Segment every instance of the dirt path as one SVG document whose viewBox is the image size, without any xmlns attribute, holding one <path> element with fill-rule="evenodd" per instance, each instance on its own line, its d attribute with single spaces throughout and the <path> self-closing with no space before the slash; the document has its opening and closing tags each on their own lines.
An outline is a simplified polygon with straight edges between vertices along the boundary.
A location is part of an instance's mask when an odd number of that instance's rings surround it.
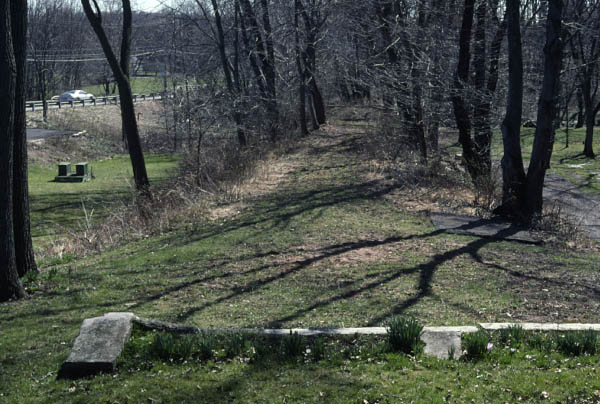
<svg viewBox="0 0 600 404">
<path fill-rule="evenodd" d="M 597 197 L 583 192 L 580 185 L 571 182 L 565 179 L 552 174 L 547 174 L 545 179 L 544 188 L 544 198 L 549 202 L 556 204 L 591 238 L 595 240 L 600 240 L 600 201 Z"/>
</svg>

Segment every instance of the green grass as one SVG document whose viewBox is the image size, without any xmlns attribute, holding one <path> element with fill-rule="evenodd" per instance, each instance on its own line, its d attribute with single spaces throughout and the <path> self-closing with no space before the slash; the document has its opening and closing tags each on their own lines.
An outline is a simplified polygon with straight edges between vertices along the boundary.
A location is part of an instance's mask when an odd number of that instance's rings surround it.
<svg viewBox="0 0 600 404">
<path fill-rule="evenodd" d="M 32 231 L 34 239 L 44 237 L 68 229 L 76 229 L 85 219 L 84 206 L 88 215 L 93 221 L 102 220 L 115 205 L 126 203 L 131 200 L 132 170 L 129 156 L 116 156 L 114 158 L 88 163 L 96 178 L 88 182 L 80 183 L 58 183 L 53 181 L 58 171 L 57 167 L 42 166 L 33 164 L 29 166 L 29 176 Z M 169 155 L 146 155 L 147 172 L 151 183 L 156 183 L 169 178 L 169 174 L 176 166 L 178 157 Z"/>
<path fill-rule="evenodd" d="M 178 381 L 177 390 L 166 381 L 164 388 L 170 391 L 187 390 L 196 401 L 276 402 L 285 397 L 310 402 L 399 402 L 403 400 L 417 402 L 467 402 L 472 399 L 496 402 L 538 402 L 544 399 L 551 399 L 555 402 L 566 398 L 593 399 L 600 384 L 600 380 L 592 377 L 599 371 L 595 368 L 600 356 L 583 354 L 578 356 L 561 353 L 558 341 L 578 335 L 577 333 L 551 333 L 529 332 L 523 335 L 523 344 L 513 346 L 503 342 L 501 333 L 478 332 L 486 335 L 486 354 L 476 361 L 467 357 L 451 361 L 438 360 L 419 354 L 413 357 L 393 352 L 384 336 L 359 336 L 299 337 L 300 351 L 290 356 L 287 347 L 292 337 L 277 337 L 246 334 L 240 336 L 244 348 L 233 355 L 228 354 L 229 334 L 210 335 L 212 349 L 209 356 L 199 354 L 202 345 L 207 338 L 206 334 L 179 337 L 136 330 L 120 361 L 120 376 L 138 373 L 141 365 L 150 374 L 170 373 L 191 374 Z M 564 389 L 571 376 L 587 373 L 591 376 L 587 380 L 577 381 L 567 393 Z M 284 374 L 287 389 L 279 389 L 270 382 Z M 333 394 L 342 377 L 348 380 L 337 394 Z M 157 341 L 170 341 L 164 349 L 156 351 Z M 183 346 L 187 354 L 183 365 L 180 353 Z M 220 384 L 212 390 L 208 384 L 210 379 Z M 236 384 L 229 383 L 231 373 L 235 374 Z M 540 340 L 544 349 L 538 349 L 534 341 Z M 213 377 L 214 373 L 223 374 L 225 378 Z M 195 386 L 202 393 L 192 393 Z M 411 383 L 419 386 L 418 392 Z M 196 396 L 207 393 L 208 397 Z M 320 350 L 319 357 L 313 354 Z M 245 395 L 249 389 L 253 394 Z"/>
<path fill-rule="evenodd" d="M 52 397 L 61 402 L 120 402 L 219 403 L 223 402 L 250 403 L 292 402 L 315 403 L 417 403 L 514 402 L 537 403 L 544 401 L 563 402 L 597 403 L 600 386 L 598 363 L 600 356 L 568 356 L 554 350 L 545 351 L 525 346 L 519 349 L 501 345 L 497 336 L 491 336 L 494 347 L 484 359 L 476 362 L 461 360 L 445 361 L 422 355 L 412 357 L 388 351 L 383 337 L 329 337 L 317 339 L 303 339 L 304 353 L 290 357 L 285 352 L 285 339 L 243 335 L 245 349 L 232 356 L 227 354 L 227 335 L 216 335 L 212 357 L 197 357 L 193 342 L 185 361 L 174 351 L 175 361 L 156 352 L 156 340 L 171 339 L 159 334 L 136 331 L 119 362 L 117 373 L 76 381 L 32 380 L 32 385 L 52 390 Z M 187 346 L 198 337 L 175 337 L 176 347 Z M 315 358 L 311 353 L 317 343 L 323 345 L 323 357 Z M 535 335 L 549 341 L 559 335 Z M 8 386 L 8 394 L 15 390 Z"/>
<path fill-rule="evenodd" d="M 142 94 L 159 93 L 165 90 L 164 85 L 164 79 L 160 77 L 135 77 L 130 80 L 133 94 Z M 81 89 L 93 94 L 97 97 L 101 97 L 105 95 L 105 87 L 102 84 L 85 86 Z M 169 78 L 167 81 L 167 91 L 171 91 L 173 86 L 172 82 Z M 115 95 L 119 93 L 118 86 L 115 91 Z M 112 84 L 111 89 L 112 91 Z"/>
<path fill-rule="evenodd" d="M 364 356 L 355 350 L 336 361 L 292 361 L 254 362 L 237 359 L 172 364 L 153 361 L 151 367 L 142 360 L 122 366 L 117 373 L 74 382 L 55 380 L 57 370 L 67 356 L 83 319 L 112 311 L 133 311 L 136 315 L 206 327 L 319 327 L 384 325 L 394 315 L 410 315 L 425 325 L 475 324 L 484 321 L 511 321 L 520 320 L 600 322 L 600 265 L 596 253 L 438 233 L 425 215 L 409 211 L 396 201 L 398 196 L 413 192 L 410 188 L 400 188 L 369 173 L 361 161 L 361 128 L 331 128 L 299 146 L 282 161 L 290 170 L 278 186 L 231 207 L 241 213 L 205 221 L 182 220 L 173 230 L 81 259 L 73 257 L 43 263 L 40 275 L 28 283 L 31 299 L 0 305 L 0 402 L 322 402 L 411 402 L 441 402 L 448 394 L 456 402 L 537 401 L 542 391 L 547 391 L 552 399 L 566 401 L 566 397 L 588 397 L 598 388 L 597 368 L 584 358 L 558 362 L 549 369 L 526 357 L 506 364 L 485 361 L 474 363 L 444 362 L 424 357 L 414 360 L 392 353 Z M 52 191 L 50 179 L 31 182 L 56 201 L 63 193 Z M 96 192 L 109 198 L 109 192 L 121 184 L 110 182 L 100 187 L 93 183 L 67 186 L 99 187 Z M 72 203 L 77 204 L 82 193 L 73 191 Z M 119 164 L 126 172 L 126 159 Z"/>
<path fill-rule="evenodd" d="M 565 147 L 566 143 L 566 133 L 564 128 L 560 128 L 556 133 L 552 157 L 549 172 L 558 175 L 581 185 L 579 189 L 599 195 L 600 195 L 600 159 L 591 159 L 583 156 L 583 142 L 585 138 L 585 128 L 575 129 L 569 127 L 569 148 Z M 521 144 L 523 155 L 524 163 L 528 165 L 531 154 L 535 131 L 533 128 L 521 128 Z M 502 154 L 502 137 L 500 131 L 494 134 L 493 154 L 497 160 L 501 159 Z M 593 149 L 596 153 L 600 153 L 600 134 L 598 128 L 594 128 L 594 138 Z"/>
</svg>

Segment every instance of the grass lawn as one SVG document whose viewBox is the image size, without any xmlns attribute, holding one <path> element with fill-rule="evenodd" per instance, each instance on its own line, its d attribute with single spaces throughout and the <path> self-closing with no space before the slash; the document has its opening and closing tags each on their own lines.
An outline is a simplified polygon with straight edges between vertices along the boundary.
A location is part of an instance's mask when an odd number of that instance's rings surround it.
<svg viewBox="0 0 600 404">
<path fill-rule="evenodd" d="M 382 325 L 394 314 L 411 314 L 427 325 L 470 325 L 485 321 L 561 321 L 600 322 L 600 264 L 597 253 L 553 246 L 540 246 L 440 233 L 434 229 L 428 217 L 397 203 L 413 189 L 395 185 L 367 169 L 360 157 L 364 138 L 361 126 L 331 126 L 300 143 L 275 166 L 287 166 L 279 185 L 247 200 L 237 214 L 220 215 L 214 220 L 182 222 L 176 229 L 102 253 L 64 263 L 48 263 L 28 286 L 32 298 L 0 306 L 0 403 L 45 402 L 349 402 L 443 402 L 447 396 L 450 402 L 539 402 L 542 392 L 547 392 L 552 402 L 565 402 L 574 397 L 592 401 L 598 388 L 597 357 L 572 359 L 559 357 L 541 362 L 523 356 L 508 362 L 500 359 L 480 362 L 446 362 L 424 357 L 414 358 L 365 349 L 364 355 L 359 351 L 323 362 L 287 361 L 251 361 L 241 357 L 203 362 L 123 362 L 116 373 L 73 382 L 55 379 L 58 368 L 67 356 L 83 319 L 112 311 L 131 311 L 141 316 L 208 327 L 321 327 Z M 32 191 L 39 185 L 41 194 L 56 194 L 45 180 L 32 181 Z M 94 192 L 111 199 L 112 181 Z M 76 212 L 82 194 L 73 190 L 72 209 Z M 100 178 L 101 164 L 93 172 Z"/>
<path fill-rule="evenodd" d="M 600 196 L 600 159 L 590 159 L 583 156 L 583 143 L 585 136 L 585 128 L 575 129 L 569 128 L 569 148 L 565 147 L 566 141 L 566 133 L 564 128 L 560 128 L 556 133 L 550 169 L 549 172 L 568 179 L 581 185 L 582 190 L 593 193 Z M 535 132 L 535 128 L 521 128 L 521 145 L 525 164 L 529 163 Z M 502 137 L 500 131 L 494 135 L 493 155 L 499 160 L 502 156 Z M 600 152 L 600 134 L 598 128 L 594 128 L 594 146 L 593 148 L 596 153 Z"/>
<path fill-rule="evenodd" d="M 82 183 L 58 183 L 53 181 L 58 171 L 57 167 L 32 164 L 29 168 L 29 175 L 32 233 L 35 240 L 65 230 L 60 228 L 75 229 L 85 221 L 84 205 L 87 213 L 94 220 L 101 220 L 115 205 L 126 203 L 131 200 L 132 167 L 128 156 L 117 156 L 113 158 L 94 162 L 89 162 L 89 166 L 95 178 L 90 181 Z M 175 169 L 178 157 L 170 155 L 146 155 L 146 162 L 148 175 L 152 184 L 168 178 L 171 170 Z"/>
</svg>

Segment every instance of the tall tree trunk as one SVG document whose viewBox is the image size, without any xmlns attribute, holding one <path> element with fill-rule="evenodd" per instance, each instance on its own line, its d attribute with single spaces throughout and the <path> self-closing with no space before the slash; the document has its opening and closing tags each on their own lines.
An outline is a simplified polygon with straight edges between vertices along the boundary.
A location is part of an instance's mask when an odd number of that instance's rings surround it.
<svg viewBox="0 0 600 404">
<path fill-rule="evenodd" d="M 149 184 L 138 129 L 129 78 L 129 57 L 131 41 L 131 6 L 129 0 L 122 0 L 123 8 L 123 35 L 121 43 L 121 57 L 126 59 L 119 62 L 112 48 L 102 25 L 102 15 L 96 0 L 92 0 L 95 10 L 91 7 L 89 0 L 81 0 L 86 15 L 103 48 L 104 53 L 116 79 L 120 94 L 122 125 L 127 137 L 127 142 L 136 186 L 138 190 L 147 192 Z"/>
<path fill-rule="evenodd" d="M 474 78 L 474 84 L 475 90 L 473 114 L 473 143 L 475 155 L 475 160 L 479 177 L 483 181 L 490 178 L 491 170 L 491 160 L 490 149 L 492 132 L 489 122 L 489 110 L 488 105 L 490 96 L 487 92 L 486 85 L 487 41 L 486 35 L 487 23 L 487 1 L 478 1 L 476 9 L 476 24 L 474 40 L 474 54 L 473 58 Z"/>
<path fill-rule="evenodd" d="M 219 6 L 216 0 L 211 0 L 215 21 L 217 37 L 217 44 L 222 67 L 228 91 L 233 101 L 232 106 L 233 111 L 232 116 L 235 124 L 239 144 L 243 147 L 247 146 L 247 141 L 245 133 L 242 127 L 242 122 L 240 114 L 237 112 L 236 101 L 238 94 L 234 85 L 232 74 L 232 69 L 226 54 L 225 37 Z M 202 7 L 200 0 L 196 0 L 197 4 Z"/>
<path fill-rule="evenodd" d="M 326 119 L 325 106 L 322 95 L 317 84 L 315 75 L 316 71 L 316 51 L 318 26 L 319 22 L 315 20 L 314 15 L 310 15 L 303 4 L 302 0 L 298 0 L 296 4 L 298 11 L 303 17 L 306 34 L 306 48 L 303 52 L 305 75 L 306 81 L 310 87 L 311 98 L 311 105 L 314 115 L 314 125 L 315 129 L 326 123 Z"/>
<path fill-rule="evenodd" d="M 522 204 L 525 193 L 526 179 L 523 164 L 520 140 L 520 130 L 522 114 L 523 84 L 523 63 L 520 24 L 520 0 L 507 0 L 507 23 L 508 57 L 509 70 L 507 104 L 506 114 L 501 126 L 503 138 L 504 155 L 502 159 L 503 189 L 502 205 L 495 212 L 507 216 L 520 216 L 522 211 Z"/>
<path fill-rule="evenodd" d="M 27 0 L 13 0 L 11 4 L 11 16 L 12 34 L 17 76 L 15 92 L 13 176 L 13 209 L 15 246 L 17 270 L 20 277 L 31 271 L 37 271 L 32 242 L 30 220 L 27 153 L 26 134 L 25 88 L 26 80 L 26 44 L 27 22 Z"/>
<path fill-rule="evenodd" d="M 585 122 L 584 104 L 582 92 L 580 87 L 578 87 L 577 90 L 576 94 L 578 111 L 577 114 L 577 121 L 575 125 L 575 128 L 580 128 L 584 126 Z"/>
<path fill-rule="evenodd" d="M 421 58 L 419 45 L 411 40 L 406 39 L 407 50 L 410 52 L 412 61 L 410 70 L 411 84 L 411 95 L 412 101 L 410 107 L 412 110 L 411 116 L 413 120 L 409 122 L 411 135 L 413 144 L 418 148 L 422 159 L 425 163 L 427 160 L 427 144 L 425 136 L 425 118 L 423 96 L 423 92 L 421 84 L 423 73 L 419 63 Z M 426 22 L 425 12 L 423 8 L 425 2 L 422 1 L 418 3 L 419 10 L 418 13 L 418 35 L 425 26 Z"/>
<path fill-rule="evenodd" d="M 42 112 L 43 122 L 47 122 L 48 113 L 47 94 L 47 89 L 46 68 L 44 63 L 40 72 L 40 95 L 42 103 L 42 108 L 43 114 Z"/>
<path fill-rule="evenodd" d="M 307 120 L 306 115 L 306 80 L 305 69 L 302 62 L 302 54 L 299 31 L 299 18 L 301 3 L 300 5 L 300 0 L 294 0 L 294 19 L 295 41 L 295 47 L 296 65 L 298 72 L 299 81 L 298 88 L 299 104 L 298 102 L 300 125 L 301 135 L 304 136 L 308 134 Z"/>
<path fill-rule="evenodd" d="M 319 126 L 326 123 L 326 117 L 324 100 L 316 82 L 314 75 L 311 74 L 310 85 L 311 94 L 311 98 L 317 122 L 318 122 Z"/>
<path fill-rule="evenodd" d="M 544 75 L 537 113 L 537 123 L 531 158 L 527 176 L 527 197 L 526 214 L 528 218 L 542 212 L 544 176 L 546 171 L 549 167 L 554 141 L 554 122 L 556 117 L 560 83 L 560 73 L 562 61 L 563 44 L 561 38 L 561 29 L 563 4 L 561 0 L 548 0 L 548 13 L 546 25 L 546 43 L 544 47 Z"/>
<path fill-rule="evenodd" d="M 428 157 L 427 150 L 427 144 L 425 136 L 425 120 L 423 107 L 422 90 L 420 82 L 421 78 L 421 74 L 420 70 L 414 63 L 411 69 L 412 91 L 412 103 L 411 108 L 413 112 L 411 115 L 412 117 L 412 122 L 410 122 L 411 137 L 413 142 L 418 148 L 422 159 L 426 162 Z"/>
<path fill-rule="evenodd" d="M 591 92 L 591 74 L 586 72 L 582 85 L 583 102 L 585 110 L 585 120 L 586 133 L 584 143 L 584 149 L 583 154 L 589 158 L 595 158 L 595 154 L 593 150 L 594 120 L 594 109 Z M 587 67 L 585 70 L 589 69 L 591 67 Z"/>
<path fill-rule="evenodd" d="M 12 40 L 10 2 L 4 0 L 0 5 L 0 78 L 0 97 L 2 101 L 0 105 L 0 302 L 6 301 L 12 298 L 21 298 L 26 295 L 20 284 L 17 269 L 15 250 L 13 218 L 13 181 L 12 176 L 13 172 L 15 96 L 17 73 Z"/>
<path fill-rule="evenodd" d="M 272 32 L 268 10 L 268 4 L 266 0 L 261 0 L 261 4 L 263 9 L 263 27 L 265 31 L 265 41 L 261 34 L 257 18 L 253 8 L 249 0 L 239 0 L 242 13 L 242 35 L 254 74 L 264 99 L 263 101 L 267 111 L 270 136 L 272 141 L 275 141 L 279 135 L 278 125 L 279 115 L 277 103 L 277 98 L 275 82 L 275 65 Z M 250 39 L 255 46 L 251 46 Z M 256 52 L 252 51 L 254 47 L 256 48 Z"/>
<path fill-rule="evenodd" d="M 469 77 L 469 70 L 471 55 L 470 51 L 475 0 L 465 0 L 464 4 L 461 28 L 459 36 L 459 56 L 457 69 L 454 75 L 452 97 L 453 110 L 459 134 L 459 141 L 462 147 L 463 154 L 463 158 L 467 166 L 467 170 L 476 186 L 479 184 L 479 172 L 474 162 L 475 158 L 475 154 L 471 136 L 472 125 L 469 113 L 469 108 L 465 94 L 465 85 L 468 81 Z"/>
</svg>

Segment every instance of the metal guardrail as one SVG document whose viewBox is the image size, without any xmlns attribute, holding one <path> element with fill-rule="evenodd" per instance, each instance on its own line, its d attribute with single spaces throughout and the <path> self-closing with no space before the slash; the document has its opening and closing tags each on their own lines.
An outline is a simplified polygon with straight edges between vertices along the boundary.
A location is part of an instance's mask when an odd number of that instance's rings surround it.
<svg viewBox="0 0 600 404">
<path fill-rule="evenodd" d="M 61 109 L 64 107 L 72 108 L 77 107 L 90 107 L 112 105 L 119 105 L 119 96 L 106 96 L 104 97 L 97 97 L 92 100 L 80 100 L 63 102 L 59 101 L 49 100 L 45 101 L 45 102 L 49 109 Z M 166 97 L 159 93 L 152 93 L 148 94 L 133 94 L 133 102 L 151 101 L 160 100 Z M 43 109 L 44 103 L 43 101 L 26 101 L 25 105 L 27 112 L 35 112 L 36 110 Z"/>
</svg>

